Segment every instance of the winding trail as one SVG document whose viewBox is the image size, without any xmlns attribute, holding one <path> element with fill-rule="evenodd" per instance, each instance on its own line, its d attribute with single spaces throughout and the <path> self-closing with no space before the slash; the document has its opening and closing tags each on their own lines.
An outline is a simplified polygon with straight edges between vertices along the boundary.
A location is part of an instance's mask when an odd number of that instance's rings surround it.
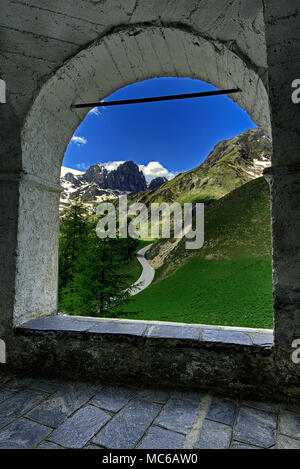
<svg viewBox="0 0 300 469">
<path fill-rule="evenodd" d="M 139 293 L 150 285 L 154 279 L 155 271 L 148 262 L 145 257 L 145 253 L 151 248 L 154 243 L 152 243 L 137 251 L 136 256 L 143 269 L 142 273 L 138 280 L 132 285 L 132 289 L 130 295 L 133 296 Z"/>
</svg>

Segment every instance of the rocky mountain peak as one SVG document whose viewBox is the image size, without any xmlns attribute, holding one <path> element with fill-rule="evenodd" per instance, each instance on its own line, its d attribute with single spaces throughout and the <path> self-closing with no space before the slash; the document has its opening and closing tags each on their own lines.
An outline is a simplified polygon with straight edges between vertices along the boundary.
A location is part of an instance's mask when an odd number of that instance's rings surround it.
<svg viewBox="0 0 300 469">
<path fill-rule="evenodd" d="M 150 183 L 148 187 L 149 190 L 155 190 L 157 189 L 167 182 L 169 180 L 165 177 L 155 177 Z"/>
<path fill-rule="evenodd" d="M 82 177 L 82 178 L 85 182 L 98 184 L 97 185 L 102 188 L 105 189 L 108 187 L 107 182 L 107 178 L 108 172 L 103 165 L 99 164 L 96 164 L 87 169 L 85 173 Z"/>
<path fill-rule="evenodd" d="M 230 139 L 219 142 L 211 152 L 201 166 L 211 168 L 217 164 L 221 160 L 226 156 L 227 162 L 231 159 L 234 164 L 239 164 L 238 160 L 243 161 L 250 166 L 254 164 L 255 160 L 265 161 L 266 165 L 271 162 L 272 148 L 272 144 L 270 139 L 261 128 L 255 128 L 249 130 Z"/>
<path fill-rule="evenodd" d="M 147 183 L 144 174 L 140 171 L 138 166 L 132 161 L 127 161 L 119 165 L 117 169 L 112 171 L 108 173 L 107 178 L 108 187 L 114 189 L 122 191 L 135 192 L 143 191 L 147 189 Z"/>
</svg>

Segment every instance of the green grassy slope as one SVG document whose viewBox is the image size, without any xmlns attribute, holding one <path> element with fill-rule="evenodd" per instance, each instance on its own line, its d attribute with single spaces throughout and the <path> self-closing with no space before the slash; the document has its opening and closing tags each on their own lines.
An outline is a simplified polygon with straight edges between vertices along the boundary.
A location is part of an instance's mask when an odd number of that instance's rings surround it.
<svg viewBox="0 0 300 469">
<path fill-rule="evenodd" d="M 148 205 L 154 202 L 177 202 L 182 203 L 189 202 L 214 200 L 219 199 L 228 193 L 253 179 L 258 176 L 261 168 L 255 164 L 255 161 L 270 161 L 272 150 L 272 145 L 261 129 L 252 129 L 231 139 L 218 143 L 205 161 L 197 168 L 181 174 L 164 184 L 158 189 L 154 191 L 147 191 L 134 194 L 129 197 L 130 201 L 137 201 L 145 203 Z"/>
<path fill-rule="evenodd" d="M 205 215 L 205 244 L 200 251 L 185 251 L 184 238 L 169 255 L 157 273 L 154 284 L 133 298 L 123 311 L 127 318 L 212 324 L 251 327 L 273 328 L 272 297 L 270 215 L 270 198 L 267 183 L 260 178 L 248 183 L 208 206 Z M 156 255 L 158 247 L 152 251 L 152 256 Z"/>
</svg>

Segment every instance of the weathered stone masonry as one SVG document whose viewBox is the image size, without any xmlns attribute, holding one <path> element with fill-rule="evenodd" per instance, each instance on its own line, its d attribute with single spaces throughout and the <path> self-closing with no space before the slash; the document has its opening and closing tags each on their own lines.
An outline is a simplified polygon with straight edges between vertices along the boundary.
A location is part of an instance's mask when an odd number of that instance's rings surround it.
<svg viewBox="0 0 300 469">
<path fill-rule="evenodd" d="M 0 105 L 1 134 L 0 157 L 0 204 L 1 210 L 0 233 L 0 332 L 7 342 L 9 367 L 38 374 L 45 368 L 49 374 L 61 373 L 70 366 L 79 373 L 102 373 L 107 378 L 126 380 L 132 369 L 132 380 L 143 374 L 143 380 L 165 381 L 165 369 L 169 368 L 168 381 L 197 386 L 205 384 L 241 388 L 250 386 L 253 391 L 289 388 L 291 393 L 297 393 L 300 370 L 290 359 L 292 339 L 300 337 L 300 205 L 299 156 L 300 140 L 300 108 L 291 102 L 291 82 L 299 76 L 300 64 L 299 1 L 221 0 L 217 2 L 188 0 L 175 1 L 136 0 L 96 2 L 89 0 L 66 2 L 39 0 L 18 1 L 2 0 L 0 74 L 7 84 L 7 103 Z M 138 336 L 132 340 L 114 333 L 113 343 L 104 336 L 54 331 L 45 333 L 15 328 L 29 319 L 56 314 L 59 178 L 61 161 L 70 138 L 86 113 L 69 107 L 76 102 L 101 99 L 122 86 L 155 76 L 188 76 L 208 81 L 221 88 L 239 86 L 244 92 L 233 97 L 273 139 L 274 151 L 272 167 L 268 173 L 272 197 L 274 305 L 275 325 L 275 347 L 267 350 L 222 344 L 212 347 L 193 341 L 184 346 L 173 338 L 156 340 Z"/>
</svg>

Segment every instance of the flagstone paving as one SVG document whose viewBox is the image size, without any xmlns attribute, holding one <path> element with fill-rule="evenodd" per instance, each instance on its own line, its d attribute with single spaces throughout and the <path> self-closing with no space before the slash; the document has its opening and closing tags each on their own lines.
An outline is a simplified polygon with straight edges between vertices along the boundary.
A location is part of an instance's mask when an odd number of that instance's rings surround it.
<svg viewBox="0 0 300 469">
<path fill-rule="evenodd" d="M 233 399 L 202 392 L 177 391 L 164 389 L 140 389 L 122 386 L 109 386 L 97 383 L 79 383 L 40 379 L 24 379 L 0 376 L 0 449 L 8 448 L 17 449 L 27 448 L 48 449 L 80 448 L 89 449 L 207 449 L 257 449 L 268 448 L 289 449 L 300 449 L 300 403 L 290 403 L 260 402 L 241 398 Z"/>
</svg>

